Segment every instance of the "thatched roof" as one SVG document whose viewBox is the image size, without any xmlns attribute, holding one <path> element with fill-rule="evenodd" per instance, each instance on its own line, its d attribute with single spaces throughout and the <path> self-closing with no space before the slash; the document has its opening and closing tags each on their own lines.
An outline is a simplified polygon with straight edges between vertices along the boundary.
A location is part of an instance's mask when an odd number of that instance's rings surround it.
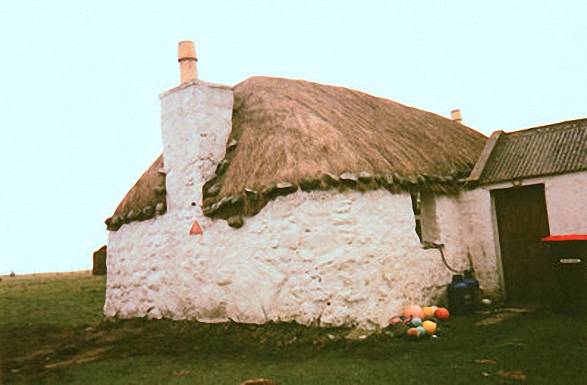
<svg viewBox="0 0 587 385">
<path fill-rule="evenodd" d="M 159 171 L 163 168 L 163 155 L 160 155 L 129 191 L 119 205 L 112 216 L 105 221 L 106 225 L 109 230 L 116 230 L 125 223 L 128 223 L 137 220 L 144 220 L 152 218 L 156 215 L 163 215 L 166 211 L 166 203 L 165 174 Z"/>
<path fill-rule="evenodd" d="M 391 191 L 419 189 L 446 191 L 455 186 L 456 179 L 468 176 L 484 146 L 487 137 L 470 128 L 435 114 L 402 105 L 398 103 L 346 88 L 322 85 L 305 81 L 262 77 L 252 77 L 234 87 L 233 128 L 227 146 L 227 155 L 217 170 L 218 176 L 204 186 L 204 213 L 211 216 L 228 217 L 237 214 L 254 215 L 272 198 L 295 191 L 299 187 L 305 190 L 337 187 L 367 189 L 386 187 Z M 127 199 L 132 199 L 130 191 L 117 210 L 117 214 Z M 133 189 L 139 188 L 140 180 Z"/>
</svg>

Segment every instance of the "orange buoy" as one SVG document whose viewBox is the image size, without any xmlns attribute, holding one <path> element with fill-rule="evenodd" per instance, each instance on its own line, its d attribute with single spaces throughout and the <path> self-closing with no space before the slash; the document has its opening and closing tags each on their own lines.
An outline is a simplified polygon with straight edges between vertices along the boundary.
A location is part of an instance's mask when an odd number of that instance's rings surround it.
<svg viewBox="0 0 587 385">
<path fill-rule="evenodd" d="M 412 338 L 419 338 L 421 334 L 420 332 L 421 331 L 416 328 L 411 328 L 406 332 L 407 336 L 408 336 Z"/>
</svg>

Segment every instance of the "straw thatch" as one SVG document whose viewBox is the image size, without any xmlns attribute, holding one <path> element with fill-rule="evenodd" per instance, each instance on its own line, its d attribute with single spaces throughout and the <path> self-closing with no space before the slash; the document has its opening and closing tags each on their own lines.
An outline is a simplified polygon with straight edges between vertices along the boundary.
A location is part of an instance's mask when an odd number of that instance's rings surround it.
<svg viewBox="0 0 587 385">
<path fill-rule="evenodd" d="M 415 189 L 442 192 L 455 191 L 457 179 L 469 174 L 484 146 L 485 136 L 467 127 L 437 115 L 345 88 L 329 86 L 298 80 L 255 77 L 234 86 L 235 104 L 233 114 L 233 126 L 226 157 L 217 170 L 218 177 L 208 182 L 204 188 L 204 210 L 207 215 L 228 218 L 241 212 L 245 215 L 255 215 L 271 198 L 296 191 L 298 186 L 305 190 L 338 187 L 365 190 L 384 186 L 392 192 Z"/>
<path fill-rule="evenodd" d="M 299 187 L 304 190 L 336 188 L 348 188 L 362 190 L 384 187 L 393 192 L 404 190 L 430 190 L 440 192 L 455 191 L 458 179 L 468 176 L 484 146 L 485 136 L 461 124 L 432 113 L 405 106 L 395 102 L 345 88 L 322 85 L 305 81 L 262 77 L 252 77 L 234 87 L 233 129 L 227 144 L 227 154 L 216 170 L 218 176 L 204 185 L 204 214 L 215 217 L 232 218 L 232 222 L 243 225 L 234 216 L 255 215 L 270 199 L 296 191 Z M 121 205 L 135 205 L 124 201 L 133 198 L 130 191 Z M 133 189 L 139 188 L 140 180 Z"/>
<path fill-rule="evenodd" d="M 144 220 L 152 218 L 156 215 L 163 215 L 166 211 L 166 203 L 165 174 L 160 171 L 163 166 L 163 155 L 160 155 L 129 191 L 119 205 L 112 216 L 105 221 L 108 230 L 116 230 L 125 223 L 129 223 L 138 220 Z"/>
</svg>

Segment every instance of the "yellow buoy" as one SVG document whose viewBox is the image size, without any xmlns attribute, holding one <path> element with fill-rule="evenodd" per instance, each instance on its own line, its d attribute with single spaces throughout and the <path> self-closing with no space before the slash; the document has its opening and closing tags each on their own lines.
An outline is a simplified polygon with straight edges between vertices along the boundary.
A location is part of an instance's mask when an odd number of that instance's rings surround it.
<svg viewBox="0 0 587 385">
<path fill-rule="evenodd" d="M 434 315 L 435 310 L 431 307 L 422 307 L 422 309 L 424 313 L 424 318 L 427 319 L 431 319 L 435 316 Z"/>
<path fill-rule="evenodd" d="M 422 327 L 425 329 L 427 334 L 430 335 L 431 335 L 435 334 L 437 326 L 438 325 L 434 322 L 429 320 L 423 322 Z"/>
</svg>

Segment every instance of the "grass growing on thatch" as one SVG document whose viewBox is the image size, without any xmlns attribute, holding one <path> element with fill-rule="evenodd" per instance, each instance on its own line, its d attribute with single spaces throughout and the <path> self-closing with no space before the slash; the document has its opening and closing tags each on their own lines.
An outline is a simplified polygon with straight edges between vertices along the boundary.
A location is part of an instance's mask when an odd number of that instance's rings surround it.
<svg viewBox="0 0 587 385">
<path fill-rule="evenodd" d="M 455 318 L 444 324 L 440 338 L 414 341 L 375 334 L 362 340 L 351 341 L 344 338 L 349 330 L 309 328 L 295 324 L 251 325 L 139 320 L 100 322 L 104 287 L 104 277 L 65 277 L 54 279 L 41 278 L 21 284 L 5 278 L 0 284 L 1 310 L 12 307 L 11 313 L 2 313 L 4 319 L 0 326 L 0 360 L 3 383 L 140 384 L 238 384 L 246 379 L 269 378 L 284 384 L 460 384 L 483 383 L 579 384 L 585 382 L 584 362 L 587 355 L 587 330 L 584 319 L 555 313 L 545 310 L 513 316 L 499 323 L 476 327 L 476 322 L 488 319 L 486 314 Z M 87 304 L 91 309 L 75 306 L 75 302 Z"/>
</svg>

